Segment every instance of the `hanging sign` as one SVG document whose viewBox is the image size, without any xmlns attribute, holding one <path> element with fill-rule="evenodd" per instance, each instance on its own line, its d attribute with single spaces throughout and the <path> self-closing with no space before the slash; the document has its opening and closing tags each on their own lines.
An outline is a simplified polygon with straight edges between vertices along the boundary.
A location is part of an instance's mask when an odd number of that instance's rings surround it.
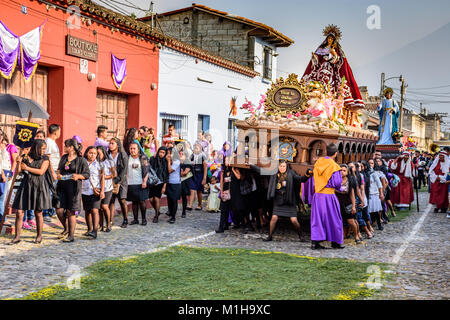
<svg viewBox="0 0 450 320">
<path fill-rule="evenodd" d="M 98 61 L 98 47 L 97 43 L 91 42 L 78 38 L 74 37 L 70 35 L 66 35 L 66 54 L 93 61 Z"/>
</svg>

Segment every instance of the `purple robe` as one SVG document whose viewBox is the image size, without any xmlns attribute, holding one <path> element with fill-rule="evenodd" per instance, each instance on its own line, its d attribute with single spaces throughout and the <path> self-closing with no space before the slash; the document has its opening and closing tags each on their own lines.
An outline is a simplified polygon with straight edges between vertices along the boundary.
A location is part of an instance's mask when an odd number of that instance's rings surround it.
<svg viewBox="0 0 450 320">
<path fill-rule="evenodd" d="M 340 204 L 335 194 L 314 193 L 312 198 L 311 221 L 311 241 L 326 241 L 335 242 L 339 244 L 343 244 L 343 223 L 340 211 Z M 341 171 L 335 171 L 325 187 L 340 190 L 342 181 Z"/>
<path fill-rule="evenodd" d="M 312 202 L 312 198 L 315 192 L 315 188 L 314 181 L 313 177 L 310 177 L 304 184 L 303 182 L 302 194 L 303 200 L 305 204 L 311 204 Z"/>
</svg>

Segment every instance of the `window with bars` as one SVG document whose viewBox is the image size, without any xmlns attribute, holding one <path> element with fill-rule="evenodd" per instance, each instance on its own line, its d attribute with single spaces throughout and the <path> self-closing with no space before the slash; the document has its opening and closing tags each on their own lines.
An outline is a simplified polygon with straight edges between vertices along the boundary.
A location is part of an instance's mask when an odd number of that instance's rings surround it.
<svg viewBox="0 0 450 320">
<path fill-rule="evenodd" d="M 163 135 L 167 134 L 168 130 L 168 128 L 172 123 L 175 127 L 175 131 L 180 135 L 180 138 L 186 138 L 188 135 L 188 116 L 165 113 L 160 113 L 160 117 L 162 122 L 161 131 L 161 139 Z"/>
<path fill-rule="evenodd" d="M 268 47 L 264 47 L 263 60 L 264 65 L 263 66 L 263 78 L 270 80 L 272 79 L 272 56 L 273 54 L 272 49 Z"/>
</svg>

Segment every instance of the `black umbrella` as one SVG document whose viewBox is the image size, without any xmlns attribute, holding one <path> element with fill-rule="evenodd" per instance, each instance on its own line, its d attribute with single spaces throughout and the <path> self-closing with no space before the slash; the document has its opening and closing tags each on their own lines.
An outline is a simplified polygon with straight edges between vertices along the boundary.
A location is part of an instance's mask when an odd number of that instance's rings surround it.
<svg viewBox="0 0 450 320">
<path fill-rule="evenodd" d="M 10 115 L 15 116 L 21 118 L 27 118 L 29 122 L 33 118 L 49 119 L 49 114 L 36 102 L 32 100 L 24 98 L 9 94 L 0 94 L 0 114 Z M 13 188 L 10 188 L 6 197 L 4 213 L 2 218 L 0 221 L 0 234 L 3 227 L 5 217 L 8 213 L 8 210 L 12 195 Z M 18 170 L 15 170 L 12 180 L 11 185 L 14 185 L 18 174 Z M 19 158 L 23 155 L 23 149 L 20 149 Z"/>
<path fill-rule="evenodd" d="M 43 107 L 36 102 L 32 100 L 24 98 L 9 94 L 0 94 L 0 114 L 12 115 L 21 118 L 28 118 L 31 110 L 32 114 L 32 118 L 49 119 L 49 115 L 43 108 Z"/>
</svg>

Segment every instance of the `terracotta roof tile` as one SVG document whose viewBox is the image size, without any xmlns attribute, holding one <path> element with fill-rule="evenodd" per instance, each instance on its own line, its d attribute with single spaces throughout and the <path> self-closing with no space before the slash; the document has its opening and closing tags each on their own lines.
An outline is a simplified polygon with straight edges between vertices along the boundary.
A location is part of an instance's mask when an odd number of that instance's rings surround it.
<svg viewBox="0 0 450 320">
<path fill-rule="evenodd" d="M 208 51 L 180 41 L 164 34 L 160 31 L 155 29 L 152 30 L 149 25 L 143 22 L 121 14 L 97 4 L 90 0 L 48 0 L 46 1 L 65 8 L 71 5 L 79 6 L 85 15 L 116 27 L 120 27 L 122 31 L 126 31 L 138 37 L 157 42 L 180 52 L 190 55 L 251 77 L 256 77 L 259 73 L 248 67 L 234 62 L 212 53 Z"/>
<path fill-rule="evenodd" d="M 235 20 L 244 24 L 259 28 L 263 30 L 268 32 L 268 36 L 270 36 L 279 40 L 282 41 L 282 45 L 278 46 L 288 46 L 294 43 L 294 41 L 285 35 L 273 28 L 262 23 L 243 17 L 242 17 L 202 5 L 194 3 L 193 2 L 192 6 L 163 13 L 158 15 L 163 16 L 167 16 L 175 14 L 192 10 L 195 8 L 201 10 L 214 14 L 221 16 L 228 19 Z M 138 19 L 142 21 L 147 21 L 151 19 L 151 17 L 145 17 Z"/>
</svg>

